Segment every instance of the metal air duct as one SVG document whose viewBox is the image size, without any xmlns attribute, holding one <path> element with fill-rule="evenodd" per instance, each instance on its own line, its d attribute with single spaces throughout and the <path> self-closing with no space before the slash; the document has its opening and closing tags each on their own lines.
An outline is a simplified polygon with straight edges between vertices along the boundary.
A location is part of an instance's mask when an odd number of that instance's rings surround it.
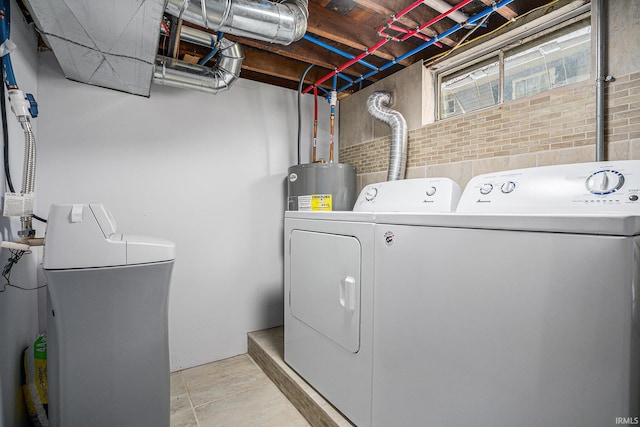
<svg viewBox="0 0 640 427">
<path fill-rule="evenodd" d="M 202 27 L 240 36 L 287 45 L 302 38 L 306 31 L 308 14 L 308 0 L 285 0 L 279 3 L 273 3 L 261 0 L 167 0 L 166 12 L 186 21 Z"/>
<path fill-rule="evenodd" d="M 215 94 L 223 90 L 227 90 L 239 77 L 244 57 L 242 47 L 238 43 L 222 38 L 217 54 L 218 58 L 214 66 L 210 68 L 201 65 L 189 63 L 175 59 L 162 56 L 157 57 L 152 81 L 157 84 L 190 89 L 194 89 Z M 183 40 L 198 44 L 211 45 L 212 35 L 203 31 L 183 26 L 181 33 Z"/>
<path fill-rule="evenodd" d="M 387 124 L 391 127 L 391 137 L 389 166 L 387 180 L 390 181 L 404 179 L 406 167 L 406 156 L 408 140 L 407 124 L 402 114 L 383 105 L 391 105 L 392 99 L 390 93 L 378 91 L 369 96 L 367 102 L 367 107 L 370 114 L 375 118 Z"/>
<path fill-rule="evenodd" d="M 38 32 L 47 45 L 51 48 L 66 77 L 75 81 L 149 97 L 154 61 L 158 47 L 159 29 L 164 9 L 164 0 L 142 0 L 132 1 L 108 0 L 24 0 L 33 18 Z"/>
</svg>

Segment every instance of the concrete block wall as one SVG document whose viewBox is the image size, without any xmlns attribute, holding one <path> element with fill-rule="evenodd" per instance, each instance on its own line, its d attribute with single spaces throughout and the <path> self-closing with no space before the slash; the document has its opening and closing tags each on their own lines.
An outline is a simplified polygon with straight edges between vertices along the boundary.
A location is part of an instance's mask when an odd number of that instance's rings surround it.
<svg viewBox="0 0 640 427">
<path fill-rule="evenodd" d="M 592 80 L 552 90 L 524 99 L 512 101 L 495 107 L 432 123 L 409 131 L 407 178 L 444 176 L 456 180 L 463 188 L 472 176 L 493 171 L 557 164 L 595 161 L 595 86 Z M 606 87 L 606 151 L 608 160 L 640 159 L 640 72 L 620 76 Z M 342 147 L 340 151 L 341 162 L 354 164 L 357 168 L 359 189 L 371 183 L 386 180 L 389 151 L 389 136 Z"/>
</svg>

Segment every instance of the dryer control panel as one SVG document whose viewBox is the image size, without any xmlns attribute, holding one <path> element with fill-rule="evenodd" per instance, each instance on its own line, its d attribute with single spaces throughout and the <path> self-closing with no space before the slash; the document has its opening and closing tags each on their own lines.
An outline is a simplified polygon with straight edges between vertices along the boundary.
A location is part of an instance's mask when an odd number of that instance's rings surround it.
<svg viewBox="0 0 640 427">
<path fill-rule="evenodd" d="M 530 214 L 551 213 L 625 213 L 636 214 L 640 213 L 640 160 L 585 163 L 529 168 L 478 175 L 471 180 L 465 189 L 458 205 L 457 212 L 466 213 L 525 213 Z"/>
<path fill-rule="evenodd" d="M 457 183 L 448 178 L 421 178 L 417 179 L 408 179 L 371 184 L 363 188 L 352 210 L 363 212 L 431 212 L 438 213 L 455 211 L 461 194 L 461 189 Z"/>
</svg>

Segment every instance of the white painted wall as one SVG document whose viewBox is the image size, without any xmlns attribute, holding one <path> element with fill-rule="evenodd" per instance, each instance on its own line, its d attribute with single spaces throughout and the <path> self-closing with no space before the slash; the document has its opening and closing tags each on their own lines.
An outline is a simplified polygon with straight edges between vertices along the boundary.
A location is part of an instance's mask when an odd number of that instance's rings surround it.
<svg viewBox="0 0 640 427">
<path fill-rule="evenodd" d="M 30 425 L 24 406 L 21 391 L 22 351 L 38 334 L 38 291 L 24 291 L 13 288 L 7 288 L 0 295 L 0 427 L 25 427 Z M 23 91 L 37 95 L 37 40 L 34 32 L 26 25 L 16 4 L 11 1 L 11 38 L 19 47 L 10 55 L 18 84 Z M 24 145 L 24 134 L 14 115 L 9 110 L 8 118 L 10 149 L 10 159 L 12 179 L 17 191 L 20 191 L 22 172 Z M 37 256 L 33 254 L 24 256 L 14 268 L 11 275 L 12 283 L 26 287 L 36 287 L 36 270 Z M 20 228 L 19 220 L 0 217 L 0 239 L 12 241 L 17 239 L 17 232 Z M 6 249 L 0 249 L 0 269 L 6 264 L 9 254 Z M 4 172 L 0 176 L 0 186 L 5 187 Z M 37 119 L 31 122 L 35 132 L 37 133 Z M 4 288 L 4 279 L 0 279 L 0 291 Z"/>
<path fill-rule="evenodd" d="M 297 161 L 296 141 L 297 129 L 296 92 L 241 79 L 228 91 L 215 95 L 154 85 L 149 99 L 65 80 L 51 52 L 40 56 L 39 93 L 40 108 L 37 189 L 38 204 L 45 216 L 51 203 L 103 202 L 112 212 L 122 232 L 151 235 L 169 239 L 177 244 L 177 252 L 170 297 L 170 349 L 172 370 L 182 369 L 246 352 L 246 332 L 283 324 L 283 212 L 285 205 L 287 168 Z M 303 96 L 304 141 L 303 162 L 308 161 L 313 101 L 312 96 Z M 329 105 L 321 102 L 321 138 L 328 142 Z"/>
</svg>

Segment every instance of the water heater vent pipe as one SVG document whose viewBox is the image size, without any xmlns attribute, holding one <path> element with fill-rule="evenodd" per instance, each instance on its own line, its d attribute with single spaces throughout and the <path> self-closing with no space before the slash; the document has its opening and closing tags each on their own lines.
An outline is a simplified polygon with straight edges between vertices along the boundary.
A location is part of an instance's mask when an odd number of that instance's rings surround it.
<svg viewBox="0 0 640 427">
<path fill-rule="evenodd" d="M 387 106 L 392 104 L 391 94 L 387 92 L 377 91 L 368 97 L 367 106 L 369 113 L 375 118 L 389 125 L 391 129 L 391 136 L 389 166 L 387 177 L 388 181 L 404 179 L 406 168 L 408 137 L 407 124 L 402 114 L 383 105 Z"/>
</svg>

